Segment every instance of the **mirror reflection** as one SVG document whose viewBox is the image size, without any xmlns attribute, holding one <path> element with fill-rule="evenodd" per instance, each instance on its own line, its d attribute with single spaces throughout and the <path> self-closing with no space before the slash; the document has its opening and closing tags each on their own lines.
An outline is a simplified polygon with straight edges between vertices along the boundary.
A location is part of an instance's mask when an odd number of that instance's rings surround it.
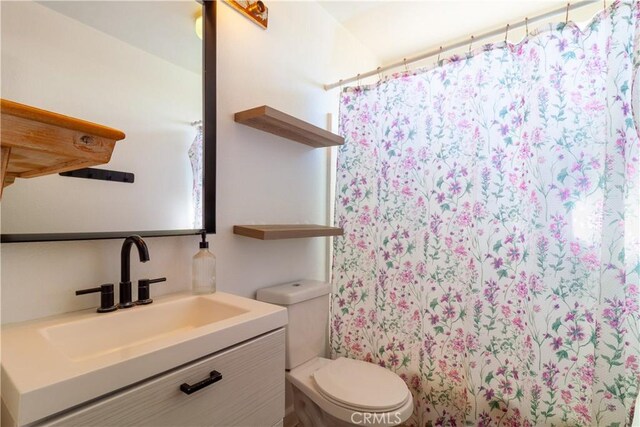
<svg viewBox="0 0 640 427">
<path fill-rule="evenodd" d="M 196 33 L 195 23 L 203 8 L 195 1 L 132 2 L 84 1 L 26 2 L 2 2 L 2 98 L 121 130 L 127 137 L 117 143 L 109 163 L 95 167 L 134 174 L 134 183 L 127 183 L 67 177 L 56 174 L 27 179 L 20 178 L 5 188 L 2 197 L 2 233 L 61 233 L 200 229 L 202 225 L 201 193 L 202 187 L 202 42 Z"/>
</svg>

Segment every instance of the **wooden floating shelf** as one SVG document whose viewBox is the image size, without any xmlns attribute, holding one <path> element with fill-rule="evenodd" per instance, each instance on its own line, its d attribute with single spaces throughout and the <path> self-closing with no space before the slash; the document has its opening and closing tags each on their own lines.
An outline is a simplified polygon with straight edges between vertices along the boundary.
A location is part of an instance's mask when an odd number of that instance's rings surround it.
<svg viewBox="0 0 640 427">
<path fill-rule="evenodd" d="M 233 229 L 234 234 L 264 240 L 272 240 L 296 238 L 323 237 L 332 236 L 340 236 L 344 234 L 342 228 L 310 224 L 283 224 L 281 225 L 236 225 Z"/>
<path fill-rule="evenodd" d="M 236 122 L 316 148 L 335 146 L 344 144 L 344 138 L 328 131 L 306 122 L 267 106 L 261 106 L 251 109 L 236 113 L 234 119 Z"/>
<path fill-rule="evenodd" d="M 1 176 L 2 188 L 13 183 L 16 178 L 29 178 L 73 170 L 108 163 L 116 142 L 125 138 L 125 134 L 119 130 L 7 100 L 0 99 L 1 117 L 1 133 L 0 142 L 2 146 Z"/>
</svg>

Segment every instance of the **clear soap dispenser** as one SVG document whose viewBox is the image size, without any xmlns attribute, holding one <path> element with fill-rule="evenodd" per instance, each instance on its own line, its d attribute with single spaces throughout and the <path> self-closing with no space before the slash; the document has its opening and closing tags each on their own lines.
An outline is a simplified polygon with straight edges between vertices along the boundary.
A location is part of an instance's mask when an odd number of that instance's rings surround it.
<svg viewBox="0 0 640 427">
<path fill-rule="evenodd" d="M 208 294 L 216 292 L 216 258 L 209 250 L 209 245 L 206 239 L 206 233 L 202 232 L 202 240 L 200 243 L 200 249 L 193 258 L 192 283 L 192 290 L 194 294 Z"/>
</svg>

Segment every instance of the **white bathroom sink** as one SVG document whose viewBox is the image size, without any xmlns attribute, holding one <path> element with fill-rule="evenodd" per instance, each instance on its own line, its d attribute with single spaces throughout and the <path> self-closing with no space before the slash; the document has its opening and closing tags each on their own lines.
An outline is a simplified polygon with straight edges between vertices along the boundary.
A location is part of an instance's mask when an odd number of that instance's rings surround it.
<svg viewBox="0 0 640 427">
<path fill-rule="evenodd" d="M 200 296 L 177 294 L 156 298 L 152 304 L 100 314 L 93 309 L 27 322 L 2 326 L 1 390 L 2 401 L 14 420 L 20 425 L 31 423 L 75 405 L 93 399 L 276 329 L 287 324 L 287 313 L 285 308 L 234 295 L 219 292 L 211 295 Z"/>
<path fill-rule="evenodd" d="M 225 303 L 206 297 L 195 297 L 178 299 L 159 304 L 154 304 L 102 314 L 41 328 L 40 332 L 51 345 L 74 361 L 98 357 L 110 353 L 127 351 L 135 346 L 163 338 L 180 335 L 190 330 L 247 313 L 248 309 L 235 305 Z"/>
</svg>

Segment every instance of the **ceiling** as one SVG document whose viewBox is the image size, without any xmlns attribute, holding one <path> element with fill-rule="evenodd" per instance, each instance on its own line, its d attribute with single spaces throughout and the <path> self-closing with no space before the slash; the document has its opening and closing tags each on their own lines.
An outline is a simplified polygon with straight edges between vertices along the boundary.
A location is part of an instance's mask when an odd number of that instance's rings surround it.
<svg viewBox="0 0 640 427">
<path fill-rule="evenodd" d="M 451 41 L 469 37 L 474 34 L 478 34 L 555 9 L 561 8 L 568 3 L 564 1 L 528 0 L 468 0 L 464 1 L 452 0 L 407 1 L 403 0 L 369 1 L 357 1 L 320 0 L 320 5 L 332 15 L 368 49 L 372 52 L 379 62 L 383 66 L 446 44 Z M 603 5 L 600 1 L 590 6 L 591 10 L 571 10 L 570 19 L 577 21 L 586 20 Z M 514 31 L 513 37 L 519 37 Z M 531 26 L 539 27 L 539 23 Z"/>
<path fill-rule="evenodd" d="M 458 40 L 551 10 L 561 8 L 566 4 L 566 0 L 378 0 L 319 0 L 320 5 L 341 24 L 372 53 L 381 66 L 427 51 L 454 40 Z M 202 46 L 194 31 L 194 18 L 202 6 L 194 0 L 152 1 L 45 1 L 38 2 L 47 7 L 193 72 L 201 72 Z M 603 6 L 599 1 L 590 6 L 571 11 L 570 18 L 578 22 L 587 20 Z M 516 41 L 522 37 L 523 32 L 511 31 L 509 40 Z M 540 23 L 531 26 L 537 27 Z"/>
<path fill-rule="evenodd" d="M 201 5 L 194 0 L 154 1 L 39 1 L 40 4 L 138 48 L 198 74 L 202 71 L 202 43 L 195 33 L 195 16 L 201 9 Z"/>
</svg>

